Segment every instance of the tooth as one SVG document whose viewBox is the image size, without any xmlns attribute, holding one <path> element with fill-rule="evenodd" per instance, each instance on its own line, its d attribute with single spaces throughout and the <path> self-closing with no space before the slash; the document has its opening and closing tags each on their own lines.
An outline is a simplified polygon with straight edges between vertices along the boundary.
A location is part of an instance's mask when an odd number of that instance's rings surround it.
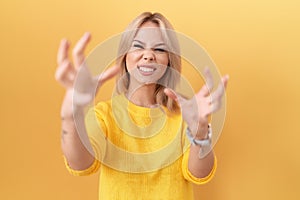
<svg viewBox="0 0 300 200">
<path fill-rule="evenodd" d="M 153 72 L 154 70 L 155 69 L 143 67 L 140 67 L 140 70 L 146 72 Z"/>
</svg>

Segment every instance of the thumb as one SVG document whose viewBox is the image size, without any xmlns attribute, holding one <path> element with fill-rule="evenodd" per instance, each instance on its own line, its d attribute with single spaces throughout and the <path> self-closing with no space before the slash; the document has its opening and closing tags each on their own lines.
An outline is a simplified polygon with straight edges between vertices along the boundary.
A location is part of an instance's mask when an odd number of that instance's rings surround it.
<svg viewBox="0 0 300 200">
<path fill-rule="evenodd" d="M 104 83 L 115 76 L 121 71 L 121 67 L 119 65 L 115 65 L 109 68 L 99 75 L 97 76 L 98 82 L 98 84 L 102 85 Z"/>
</svg>

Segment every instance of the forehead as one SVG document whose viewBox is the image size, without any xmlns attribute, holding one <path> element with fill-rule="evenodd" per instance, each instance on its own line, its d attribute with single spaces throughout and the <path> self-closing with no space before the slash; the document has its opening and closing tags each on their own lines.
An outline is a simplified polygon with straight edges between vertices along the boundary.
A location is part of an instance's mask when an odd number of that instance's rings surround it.
<svg viewBox="0 0 300 200">
<path fill-rule="evenodd" d="M 134 40 L 138 40 L 143 42 L 149 44 L 163 43 L 164 42 L 161 31 L 159 27 L 147 27 L 149 26 L 139 28 L 134 38 Z"/>
</svg>

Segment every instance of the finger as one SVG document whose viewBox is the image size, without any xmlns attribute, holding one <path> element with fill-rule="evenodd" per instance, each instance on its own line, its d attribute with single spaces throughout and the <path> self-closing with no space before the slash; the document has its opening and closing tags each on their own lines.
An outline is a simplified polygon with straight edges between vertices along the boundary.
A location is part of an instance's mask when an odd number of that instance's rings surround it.
<svg viewBox="0 0 300 200">
<path fill-rule="evenodd" d="M 222 79 L 223 84 L 225 89 L 227 88 L 227 86 L 229 79 L 229 75 L 227 75 L 229 74 L 225 75 Z"/>
<path fill-rule="evenodd" d="M 207 97 L 205 97 L 205 101 L 209 106 L 212 102 L 212 96 L 211 95 Z"/>
<path fill-rule="evenodd" d="M 104 72 L 100 74 L 97 78 L 98 80 L 98 84 L 101 85 L 118 74 L 121 70 L 121 67 L 118 65 L 113 65 L 115 66 L 111 67 Z"/>
<path fill-rule="evenodd" d="M 68 41 L 66 39 L 62 39 L 59 46 L 57 57 L 57 61 L 58 65 L 61 65 L 64 61 L 64 60 L 68 59 L 68 50 L 70 45 Z"/>
<path fill-rule="evenodd" d="M 202 87 L 196 95 L 198 97 L 203 97 L 201 96 L 205 97 L 208 96 L 209 92 L 209 90 L 206 84 L 202 86 Z"/>
<path fill-rule="evenodd" d="M 220 101 L 215 101 L 212 105 L 211 103 L 210 110 L 210 114 L 215 112 L 219 110 L 221 108 L 222 104 L 222 102 Z"/>
<path fill-rule="evenodd" d="M 178 102 L 179 99 L 178 98 L 177 94 L 176 94 L 174 90 L 173 92 L 173 90 L 169 88 L 165 88 L 164 91 L 165 94 L 170 98 L 177 102 Z"/>
<path fill-rule="evenodd" d="M 182 105 L 188 102 L 186 98 L 187 97 L 185 97 L 180 94 L 179 94 L 170 88 L 165 88 L 164 91 L 165 94 L 169 97 L 177 102 L 181 105 Z"/>
<path fill-rule="evenodd" d="M 205 79 L 206 83 L 200 90 L 197 95 L 205 96 L 209 95 L 209 94 L 212 90 L 214 86 L 213 79 L 213 77 L 208 67 L 205 67 L 204 72 Z"/>
<path fill-rule="evenodd" d="M 224 85 L 220 83 L 217 89 L 213 92 L 212 97 L 212 101 L 215 101 L 221 99 L 224 93 L 225 89 L 224 90 Z"/>
<path fill-rule="evenodd" d="M 212 99 L 214 102 L 217 98 L 218 99 L 220 100 L 224 94 L 225 90 L 226 89 L 229 77 L 230 76 L 226 75 L 224 77 L 223 75 L 221 82 L 216 90 L 212 95 Z"/>
<path fill-rule="evenodd" d="M 61 63 L 61 64 L 57 69 L 55 75 L 55 79 L 60 82 L 63 81 L 63 78 L 64 80 L 67 74 L 72 74 L 74 73 L 74 69 L 72 65 L 69 60 L 63 60 L 65 61 Z"/>
<path fill-rule="evenodd" d="M 206 78 L 206 84 L 208 88 L 209 91 L 213 91 L 212 90 L 214 86 L 213 77 L 209 68 L 207 66 L 204 70 L 205 80 Z"/>
<path fill-rule="evenodd" d="M 89 32 L 86 32 L 80 39 L 76 44 L 73 50 L 73 56 L 75 68 L 79 68 L 82 64 L 84 60 L 84 51 L 87 45 L 90 40 L 91 36 Z"/>
</svg>

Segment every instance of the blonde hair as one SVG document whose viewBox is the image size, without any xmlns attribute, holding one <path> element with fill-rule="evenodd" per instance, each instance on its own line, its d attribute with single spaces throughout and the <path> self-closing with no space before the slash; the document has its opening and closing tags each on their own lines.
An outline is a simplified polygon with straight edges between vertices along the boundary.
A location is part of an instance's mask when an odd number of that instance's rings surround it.
<svg viewBox="0 0 300 200">
<path fill-rule="evenodd" d="M 163 39 L 166 44 L 168 50 L 169 58 L 169 63 L 166 71 L 162 78 L 157 82 L 162 84 L 156 84 L 156 89 L 154 94 L 155 102 L 166 107 L 172 112 L 176 112 L 180 109 L 176 102 L 164 94 L 164 90 L 165 86 L 175 90 L 176 85 L 180 79 L 181 67 L 181 61 L 179 44 L 175 33 L 174 29 L 169 21 L 160 13 L 156 13 L 144 12 L 132 21 L 125 30 L 121 38 L 118 51 L 118 56 L 116 62 L 122 69 L 117 80 L 117 91 L 120 95 L 120 93 L 127 92 L 129 85 L 129 75 L 126 70 L 126 56 L 131 46 L 135 36 L 139 29 L 144 23 L 148 22 L 152 22 L 158 25 L 161 31 Z"/>
</svg>

